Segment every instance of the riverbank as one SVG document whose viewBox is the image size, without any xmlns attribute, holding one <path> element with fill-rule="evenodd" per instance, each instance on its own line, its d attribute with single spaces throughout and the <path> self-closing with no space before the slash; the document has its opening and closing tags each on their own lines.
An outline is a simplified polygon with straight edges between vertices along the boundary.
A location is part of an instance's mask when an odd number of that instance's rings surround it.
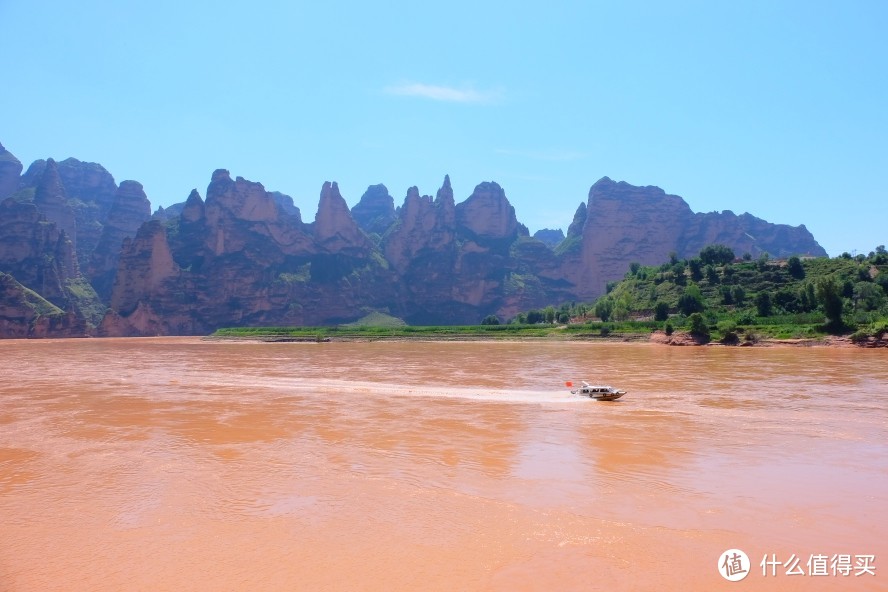
<svg viewBox="0 0 888 592">
<path fill-rule="evenodd" d="M 872 337 L 866 340 L 854 341 L 850 337 L 829 335 L 806 338 L 778 338 L 757 336 L 753 338 L 729 342 L 702 339 L 681 330 L 668 335 L 662 331 L 636 332 L 600 332 L 571 330 L 567 327 L 497 330 L 469 327 L 403 327 L 395 329 L 326 327 L 322 328 L 224 329 L 202 339 L 209 341 L 219 341 L 283 343 L 372 342 L 376 341 L 461 342 L 476 342 L 481 341 L 500 342 L 517 341 L 521 342 L 580 341 L 603 343 L 649 343 L 673 346 L 770 347 L 816 347 L 877 348 L 888 347 L 888 339 Z"/>
</svg>

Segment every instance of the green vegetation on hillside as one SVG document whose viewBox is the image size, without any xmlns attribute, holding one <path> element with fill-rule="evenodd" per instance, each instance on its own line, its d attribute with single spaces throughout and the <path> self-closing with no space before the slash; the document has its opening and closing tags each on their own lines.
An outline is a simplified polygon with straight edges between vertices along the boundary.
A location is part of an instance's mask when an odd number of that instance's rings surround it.
<svg viewBox="0 0 888 592">
<path fill-rule="evenodd" d="M 738 260 L 728 247 L 713 245 L 702 250 L 699 256 L 689 260 L 680 260 L 673 256 L 670 261 L 659 266 L 645 266 L 633 263 L 622 281 L 609 284 L 607 294 L 593 303 L 568 304 L 518 314 L 515 323 L 549 323 L 570 318 L 573 323 L 591 320 L 626 323 L 644 332 L 652 321 L 661 329 L 681 328 L 704 340 L 712 338 L 727 343 L 736 343 L 743 339 L 753 340 L 760 336 L 778 338 L 811 338 L 828 334 L 852 334 L 852 340 L 864 340 L 871 335 L 881 338 L 888 330 L 888 254 L 882 245 L 867 256 L 845 254 L 836 258 L 790 258 L 786 260 L 771 260 L 765 255 L 755 260 L 748 257 Z"/>
<path fill-rule="evenodd" d="M 82 315 L 90 327 L 95 327 L 99 325 L 107 309 L 102 303 L 91 284 L 84 277 L 80 277 L 67 280 L 65 286 L 66 295 L 68 296 L 70 304 Z"/>
<path fill-rule="evenodd" d="M 0 293 L 5 301 L 6 306 L 11 308 L 20 307 L 30 309 L 36 317 L 49 316 L 64 316 L 64 311 L 45 299 L 37 293 L 21 284 L 11 275 L 0 272 Z"/>
<path fill-rule="evenodd" d="M 353 323 L 331 327 L 249 327 L 220 329 L 213 334 L 218 337 L 276 340 L 322 341 L 332 338 L 350 339 L 425 338 L 429 339 L 518 338 L 583 339 L 607 337 L 625 339 L 642 338 L 659 329 L 670 335 L 679 328 L 701 341 L 717 340 L 729 345 L 756 341 L 761 338 L 792 339 L 817 339 L 829 334 L 850 334 L 853 341 L 864 341 L 873 336 L 880 339 L 888 332 L 888 254 L 882 245 L 867 256 L 845 254 L 836 258 L 792 258 L 772 261 L 765 255 L 755 260 L 747 255 L 739 260 L 729 248 L 715 244 L 702 250 L 699 256 L 685 261 L 673 256 L 661 266 L 632 265 L 623 280 L 609 283 L 607 294 L 592 303 L 570 303 L 522 312 L 505 324 L 493 314 L 484 318 L 478 326 L 407 326 L 399 319 L 375 311 Z"/>
</svg>

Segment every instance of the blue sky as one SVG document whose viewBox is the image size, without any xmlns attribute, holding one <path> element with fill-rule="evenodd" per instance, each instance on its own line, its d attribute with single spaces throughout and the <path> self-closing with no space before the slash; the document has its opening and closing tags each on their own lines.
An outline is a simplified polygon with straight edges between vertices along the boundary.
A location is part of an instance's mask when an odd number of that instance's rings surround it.
<svg viewBox="0 0 888 592">
<path fill-rule="evenodd" d="M 0 0 L 0 141 L 26 165 L 38 158 L 76 158 L 103 164 L 118 180 L 142 181 L 154 207 L 183 201 L 194 186 L 204 195 L 213 169 L 221 168 L 292 196 L 308 222 L 314 218 L 323 181 L 337 181 L 346 200 L 353 206 L 369 184 L 385 183 L 398 206 L 411 185 L 432 196 L 448 173 L 460 202 L 482 181 L 498 181 L 531 232 L 547 226 L 565 229 L 592 184 L 603 175 L 681 195 L 695 211 L 746 211 L 775 223 L 805 224 L 832 256 L 845 251 L 867 252 L 888 241 L 888 1 L 731 2 L 405 2 L 370 3 L 257 0 L 247 3 L 157 0 L 146 4 L 83 0 L 77 2 Z"/>
</svg>

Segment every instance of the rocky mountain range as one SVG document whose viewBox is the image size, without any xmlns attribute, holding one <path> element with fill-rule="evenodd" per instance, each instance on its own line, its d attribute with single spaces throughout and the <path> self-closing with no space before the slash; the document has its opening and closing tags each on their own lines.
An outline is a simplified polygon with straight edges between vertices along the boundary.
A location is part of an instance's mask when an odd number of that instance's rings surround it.
<svg viewBox="0 0 888 592">
<path fill-rule="evenodd" d="M 377 310 L 415 324 L 473 324 L 493 313 L 505 321 L 520 311 L 568 301 L 589 301 L 602 294 L 608 281 L 621 278 L 632 261 L 654 266 L 673 254 L 688 258 L 710 243 L 726 244 L 737 252 L 785 257 L 793 254 L 826 255 L 805 227 L 772 224 L 748 214 L 694 213 L 681 198 L 654 187 L 638 187 L 604 178 L 594 184 L 566 232 L 547 229 L 531 237 L 498 183 L 483 182 L 463 201 L 456 203 L 448 176 L 434 198 L 411 187 L 398 208 L 385 185 L 371 185 L 353 208 L 349 208 L 336 183 L 323 183 L 314 222 L 306 223 L 292 198 L 220 169 L 213 173 L 204 198 L 194 189 L 184 202 L 153 212 L 141 184 L 135 181 L 117 182 L 102 166 L 70 158 L 60 162 L 39 159 L 27 168 L 0 144 L 0 337 L 202 335 L 224 326 L 327 325 L 352 321 Z"/>
</svg>

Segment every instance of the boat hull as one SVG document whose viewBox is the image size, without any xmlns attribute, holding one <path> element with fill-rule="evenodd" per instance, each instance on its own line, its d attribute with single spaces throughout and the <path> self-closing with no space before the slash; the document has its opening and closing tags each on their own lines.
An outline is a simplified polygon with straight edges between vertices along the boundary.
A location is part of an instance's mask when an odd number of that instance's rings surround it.
<svg viewBox="0 0 888 592">
<path fill-rule="evenodd" d="M 612 401 L 616 400 L 620 398 L 627 393 L 624 392 L 619 392 L 619 393 L 600 395 L 602 394 L 595 394 L 585 395 L 594 400 L 605 401 Z"/>
<path fill-rule="evenodd" d="M 627 391 L 619 390 L 609 386 L 601 386 L 585 384 L 581 387 L 570 392 L 573 394 L 588 397 L 594 400 L 607 401 L 613 401 L 618 399 L 627 393 Z"/>
</svg>

